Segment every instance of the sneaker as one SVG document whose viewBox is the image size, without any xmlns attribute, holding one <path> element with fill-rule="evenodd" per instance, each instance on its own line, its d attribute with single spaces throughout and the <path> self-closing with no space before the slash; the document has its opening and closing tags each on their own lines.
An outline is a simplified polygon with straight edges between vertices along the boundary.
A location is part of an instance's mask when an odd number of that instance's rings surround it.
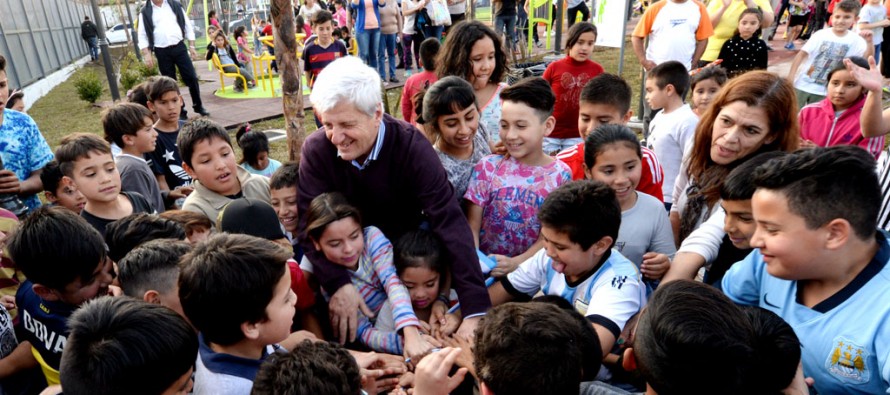
<svg viewBox="0 0 890 395">
<path fill-rule="evenodd" d="M 392 76 L 389 80 L 390 83 L 399 83 L 400 81 L 394 76 Z"/>
<path fill-rule="evenodd" d="M 406 69 L 405 73 L 405 77 L 407 78 L 411 76 L 412 74 L 412 69 Z"/>
<path fill-rule="evenodd" d="M 790 50 L 794 50 L 795 48 L 794 44 L 790 42 L 784 46 L 785 49 Z"/>
<path fill-rule="evenodd" d="M 211 114 L 202 106 L 198 106 L 200 107 L 195 107 L 194 110 L 196 112 L 202 116 L 208 116 Z"/>
</svg>

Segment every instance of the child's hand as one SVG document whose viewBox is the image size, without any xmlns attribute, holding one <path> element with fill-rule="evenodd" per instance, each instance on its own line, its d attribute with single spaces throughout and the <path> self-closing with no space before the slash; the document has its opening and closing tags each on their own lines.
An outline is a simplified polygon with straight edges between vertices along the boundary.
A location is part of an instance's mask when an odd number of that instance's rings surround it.
<svg viewBox="0 0 890 395">
<path fill-rule="evenodd" d="M 859 31 L 859 35 L 866 40 L 867 43 L 871 44 L 873 41 L 873 31 L 868 29 L 864 29 Z"/>
<path fill-rule="evenodd" d="M 422 358 L 433 351 L 436 347 L 420 334 L 416 327 L 407 327 L 403 329 L 404 337 L 404 355 L 406 362 L 411 361 L 416 365 Z"/>
<path fill-rule="evenodd" d="M 435 328 L 434 329 L 433 336 L 440 340 L 455 333 L 460 326 L 462 322 L 461 316 L 454 314 L 446 314 L 443 319 L 445 323 Z"/>
<path fill-rule="evenodd" d="M 402 357 L 388 354 L 381 354 L 373 352 L 365 353 L 351 352 L 360 368 L 362 377 L 362 388 L 370 394 L 375 394 L 392 390 L 399 382 L 399 378 L 394 376 L 405 374 L 407 370 L 404 365 Z"/>
<path fill-rule="evenodd" d="M 436 300 L 433 304 L 431 309 L 430 324 L 430 333 L 436 336 L 436 333 L 439 332 L 441 327 L 447 324 L 445 317 L 447 313 L 448 307 L 446 303 L 440 300 Z"/>
<path fill-rule="evenodd" d="M 15 297 L 12 295 L 5 295 L 1 297 L 0 298 L 0 305 L 1 305 L 8 310 L 12 310 L 16 308 Z"/>
<path fill-rule="evenodd" d="M 643 275 L 647 278 L 655 280 L 661 279 L 670 267 L 670 260 L 667 255 L 652 252 L 648 252 L 643 255 L 643 261 L 640 269 Z"/>
<path fill-rule="evenodd" d="M 867 70 L 854 64 L 848 59 L 844 59 L 844 63 L 847 69 L 852 75 L 855 80 L 866 89 L 876 93 L 880 93 L 883 85 L 883 77 L 875 62 L 874 57 L 869 57 L 868 61 L 869 69 Z"/>
<path fill-rule="evenodd" d="M 800 139 L 799 148 L 800 149 L 804 149 L 813 148 L 817 147 L 817 143 L 816 145 L 813 141 L 806 139 Z"/>
<path fill-rule="evenodd" d="M 461 336 L 454 336 L 444 339 L 444 343 L 449 347 L 460 349 L 461 351 L 455 361 L 455 364 L 460 367 L 467 369 L 470 374 L 476 377 L 476 373 L 474 369 L 474 358 L 472 352 L 473 346 L 470 340 Z"/>
<path fill-rule="evenodd" d="M 107 295 L 114 297 L 117 297 L 125 295 L 124 294 L 122 290 L 119 286 L 111 285 L 108 286 L 108 291 Z"/>
<path fill-rule="evenodd" d="M 522 263 L 520 259 L 516 259 L 515 257 L 510 257 L 502 255 L 495 254 L 490 256 L 497 262 L 497 266 L 491 270 L 491 276 L 499 278 L 507 275 L 515 270 Z"/>
<path fill-rule="evenodd" d="M 432 354 L 420 361 L 415 372 L 415 393 L 426 395 L 447 395 L 459 385 L 463 380 L 467 372 L 467 368 L 461 368 L 452 376 L 447 376 L 462 349 L 449 347 Z"/>
</svg>

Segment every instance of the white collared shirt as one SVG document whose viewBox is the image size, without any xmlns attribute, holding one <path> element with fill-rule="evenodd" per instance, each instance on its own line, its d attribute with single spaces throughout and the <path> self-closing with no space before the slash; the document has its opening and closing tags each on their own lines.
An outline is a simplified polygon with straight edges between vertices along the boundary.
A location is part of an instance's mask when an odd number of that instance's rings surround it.
<svg viewBox="0 0 890 395">
<path fill-rule="evenodd" d="M 162 6 L 156 6 L 151 0 L 147 0 L 147 6 L 153 7 L 152 12 L 154 46 L 157 48 L 163 48 L 172 46 L 177 44 L 183 40 L 182 30 L 178 24 L 176 16 L 167 0 L 163 0 Z M 140 20 L 138 32 L 139 46 L 140 50 L 148 48 L 149 44 L 144 22 Z M 192 22 L 185 13 L 185 9 L 183 6 L 183 14 L 185 21 L 185 38 L 190 41 L 195 40 L 194 29 Z"/>
</svg>

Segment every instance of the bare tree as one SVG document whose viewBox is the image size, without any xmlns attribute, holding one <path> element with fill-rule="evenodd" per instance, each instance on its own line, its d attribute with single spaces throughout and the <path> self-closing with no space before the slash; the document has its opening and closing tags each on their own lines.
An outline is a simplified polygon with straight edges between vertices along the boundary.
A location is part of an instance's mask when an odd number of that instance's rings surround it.
<svg viewBox="0 0 890 395">
<path fill-rule="evenodd" d="M 297 46 L 293 5 L 292 0 L 273 0 L 271 7 L 274 31 L 275 53 L 282 88 L 283 110 L 286 124 L 288 151 L 288 158 L 293 161 L 299 161 L 301 147 L 305 138 L 303 101 L 300 66 L 297 57 Z"/>
</svg>

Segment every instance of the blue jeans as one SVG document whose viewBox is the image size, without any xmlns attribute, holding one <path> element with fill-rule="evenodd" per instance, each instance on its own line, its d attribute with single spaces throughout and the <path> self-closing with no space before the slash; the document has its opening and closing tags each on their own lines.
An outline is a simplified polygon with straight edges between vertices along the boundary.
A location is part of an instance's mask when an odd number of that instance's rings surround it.
<svg viewBox="0 0 890 395">
<path fill-rule="evenodd" d="M 99 56 L 98 37 L 89 37 L 88 39 L 88 43 L 91 59 L 92 60 L 97 60 Z"/>
<path fill-rule="evenodd" d="M 396 55 L 395 51 L 396 39 L 396 34 L 381 34 L 380 37 L 377 58 L 378 59 L 377 66 L 378 71 L 382 79 L 386 80 L 386 57 L 389 61 L 389 73 L 390 79 L 396 78 L 395 65 Z"/>
<path fill-rule="evenodd" d="M 436 39 L 441 40 L 443 31 L 444 30 L 444 26 L 433 26 L 431 25 L 424 29 L 425 38 L 435 37 Z"/>
<path fill-rule="evenodd" d="M 377 50 L 379 46 L 380 36 L 380 32 L 379 27 L 375 29 L 366 29 L 355 36 L 358 42 L 359 50 L 359 57 L 372 68 L 377 69 Z"/>
<path fill-rule="evenodd" d="M 506 28 L 507 46 L 508 48 L 512 47 L 514 40 L 514 34 L 516 21 L 516 17 L 514 14 L 509 16 L 497 16 L 495 20 L 495 31 L 500 35 L 503 29 Z"/>
<path fill-rule="evenodd" d="M 874 55 L 875 63 L 879 65 L 880 64 L 881 54 L 881 50 L 883 43 L 878 44 L 874 45 Z"/>
</svg>

